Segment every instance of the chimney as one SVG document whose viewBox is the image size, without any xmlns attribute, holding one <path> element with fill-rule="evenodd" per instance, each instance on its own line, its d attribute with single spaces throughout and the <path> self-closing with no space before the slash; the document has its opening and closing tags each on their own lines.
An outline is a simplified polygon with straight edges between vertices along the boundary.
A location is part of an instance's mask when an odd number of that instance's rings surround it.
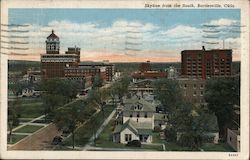
<svg viewBox="0 0 250 160">
<path fill-rule="evenodd" d="M 202 50 L 205 51 L 205 46 L 202 46 Z"/>
</svg>

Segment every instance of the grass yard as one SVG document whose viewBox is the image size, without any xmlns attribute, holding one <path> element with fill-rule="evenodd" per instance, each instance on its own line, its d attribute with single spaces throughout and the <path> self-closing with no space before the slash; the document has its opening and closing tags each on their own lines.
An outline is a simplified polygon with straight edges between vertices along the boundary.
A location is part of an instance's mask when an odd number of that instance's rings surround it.
<svg viewBox="0 0 250 160">
<path fill-rule="evenodd" d="M 161 133 L 157 132 L 153 132 L 152 137 L 153 135 L 153 143 L 165 143 L 165 140 L 161 139 L 160 140 L 160 135 L 159 134 Z"/>
<path fill-rule="evenodd" d="M 43 126 L 28 125 L 27 125 L 13 132 L 26 133 L 32 133 L 43 127 Z"/>
<path fill-rule="evenodd" d="M 205 143 L 201 148 L 205 151 L 210 151 L 225 152 L 235 152 L 232 148 L 225 143 L 214 144 L 212 143 Z"/>
<path fill-rule="evenodd" d="M 9 142 L 9 140 L 8 140 L 8 144 L 14 144 L 22 139 L 26 137 L 26 135 L 18 135 L 12 134 L 12 143 Z"/>
<path fill-rule="evenodd" d="M 31 103 L 22 103 L 19 107 L 20 118 L 35 118 L 40 116 L 43 115 L 44 111 L 44 107 L 42 105 L 44 104 L 41 102 L 35 102 Z"/>
<path fill-rule="evenodd" d="M 166 151 L 194 151 L 192 150 L 191 149 L 187 147 L 183 147 L 176 144 L 177 143 L 169 142 L 165 142 L 165 145 Z"/>
<path fill-rule="evenodd" d="M 98 113 L 93 117 L 84 125 L 77 130 L 75 136 L 75 145 L 78 146 L 83 146 L 88 142 L 90 138 L 98 129 L 104 121 L 110 114 L 113 110 L 115 108 L 111 105 L 107 105 L 104 110 L 104 116 L 103 118 L 103 113 L 101 111 Z M 72 139 L 70 136 L 66 141 L 65 139 L 64 145 L 72 145 Z"/>
<path fill-rule="evenodd" d="M 128 147 L 124 144 L 120 143 L 116 143 L 112 142 L 112 133 L 114 129 L 113 124 L 114 124 L 114 120 L 111 120 L 107 126 L 105 128 L 96 141 L 96 145 L 94 146 L 98 147 L 109 148 L 133 149 L 138 151 L 145 150 L 162 151 L 163 149 L 161 145 L 142 144 L 141 148 L 135 147 Z"/>
</svg>

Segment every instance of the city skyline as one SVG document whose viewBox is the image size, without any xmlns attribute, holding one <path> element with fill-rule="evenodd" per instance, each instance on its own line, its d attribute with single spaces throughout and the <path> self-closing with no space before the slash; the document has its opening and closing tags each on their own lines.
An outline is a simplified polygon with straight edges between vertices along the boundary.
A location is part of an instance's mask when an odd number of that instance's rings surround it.
<svg viewBox="0 0 250 160">
<path fill-rule="evenodd" d="M 163 10 L 153 9 L 151 10 L 141 9 L 51 9 L 9 9 L 9 24 L 28 24 L 28 27 L 14 27 L 23 30 L 29 30 L 21 35 L 28 35 L 28 50 L 21 52 L 27 54 L 26 58 L 37 60 L 45 51 L 44 41 L 53 28 L 60 39 L 60 54 L 67 50 L 67 47 L 72 47 L 76 46 L 81 48 L 82 61 L 96 61 L 109 60 L 113 62 L 137 62 L 149 60 L 153 62 L 180 62 L 180 51 L 188 49 L 200 49 L 203 45 L 208 49 L 220 49 L 224 47 L 233 49 L 233 60 L 240 60 L 240 10 L 235 9 L 197 10 L 199 9 Z M 161 16 L 166 14 L 166 17 Z"/>
</svg>

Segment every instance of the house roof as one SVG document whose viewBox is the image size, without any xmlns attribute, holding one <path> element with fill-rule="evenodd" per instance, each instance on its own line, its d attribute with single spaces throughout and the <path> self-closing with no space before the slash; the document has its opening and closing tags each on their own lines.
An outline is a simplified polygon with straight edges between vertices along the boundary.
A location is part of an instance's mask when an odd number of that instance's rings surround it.
<svg viewBox="0 0 250 160">
<path fill-rule="evenodd" d="M 143 122 L 138 123 L 130 119 L 125 122 L 125 123 L 121 125 L 122 124 L 117 125 L 114 131 L 113 130 L 114 135 L 115 133 L 119 133 L 123 131 L 123 130 L 127 128 L 135 134 L 148 134 L 152 133 L 152 124 L 149 122 Z"/>
<path fill-rule="evenodd" d="M 137 111 L 141 112 L 139 111 L 149 112 L 153 112 L 157 109 L 155 109 L 156 107 L 154 104 L 150 103 L 143 99 L 134 98 L 132 99 L 126 99 L 124 102 L 124 111 Z M 137 104 L 141 104 L 143 106 L 141 110 L 135 109 L 135 106 L 137 106 Z"/>
<path fill-rule="evenodd" d="M 154 120 L 158 120 L 167 121 L 167 117 L 166 114 L 156 113 L 154 113 Z"/>
</svg>

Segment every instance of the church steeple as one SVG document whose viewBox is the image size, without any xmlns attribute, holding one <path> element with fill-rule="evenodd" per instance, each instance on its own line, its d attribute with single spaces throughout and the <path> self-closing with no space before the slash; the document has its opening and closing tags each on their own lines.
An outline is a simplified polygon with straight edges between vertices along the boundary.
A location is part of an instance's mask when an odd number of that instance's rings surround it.
<svg viewBox="0 0 250 160">
<path fill-rule="evenodd" d="M 54 30 L 52 30 L 52 33 L 47 37 L 46 44 L 46 53 L 49 54 L 59 54 L 60 44 L 59 38 L 55 33 L 54 35 Z"/>
</svg>

